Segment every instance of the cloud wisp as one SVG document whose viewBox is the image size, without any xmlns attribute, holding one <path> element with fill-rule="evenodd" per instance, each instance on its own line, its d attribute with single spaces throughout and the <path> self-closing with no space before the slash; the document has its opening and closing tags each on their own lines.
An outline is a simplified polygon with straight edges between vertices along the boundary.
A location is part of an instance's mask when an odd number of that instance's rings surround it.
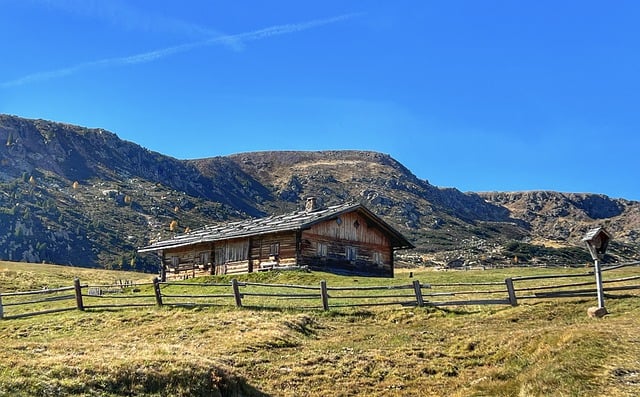
<svg viewBox="0 0 640 397">
<path fill-rule="evenodd" d="M 89 69 L 103 68 L 152 62 L 175 54 L 182 53 L 198 48 L 216 45 L 229 45 L 229 43 L 238 43 L 261 40 L 276 36 L 296 33 L 315 28 L 348 20 L 363 15 L 359 13 L 351 13 L 323 19 L 318 19 L 301 23 L 277 25 L 262 29 L 231 35 L 218 36 L 208 39 L 183 44 L 123 57 L 110 58 L 82 63 L 64 68 L 31 74 L 12 80 L 0 83 L 0 87 L 5 88 L 19 86 L 40 81 L 44 81 L 71 75 Z"/>
<path fill-rule="evenodd" d="M 143 11 L 121 0 L 30 0 L 34 3 L 61 10 L 68 14 L 100 20 L 126 30 L 135 31 L 176 34 L 189 36 L 191 39 L 217 36 L 222 37 L 227 35 L 216 30 L 179 19 L 154 13 L 147 10 Z M 228 40 L 221 43 L 234 50 L 242 50 L 242 43 L 236 40 Z"/>
</svg>

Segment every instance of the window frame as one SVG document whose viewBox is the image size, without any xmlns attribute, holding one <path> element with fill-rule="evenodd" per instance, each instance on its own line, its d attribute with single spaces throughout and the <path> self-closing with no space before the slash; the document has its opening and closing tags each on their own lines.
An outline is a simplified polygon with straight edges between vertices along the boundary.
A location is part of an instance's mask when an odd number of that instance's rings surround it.
<svg viewBox="0 0 640 397">
<path fill-rule="evenodd" d="M 319 242 L 317 243 L 316 252 L 317 256 L 321 258 L 327 258 L 328 256 L 328 244 L 326 243 Z"/>
<path fill-rule="evenodd" d="M 345 246 L 345 256 L 347 260 L 352 261 L 356 261 L 358 257 L 358 251 L 357 247 L 351 246 Z"/>
<path fill-rule="evenodd" d="M 278 242 L 273 242 L 275 243 L 271 243 L 269 247 L 269 256 L 272 257 L 278 258 L 280 255 L 280 243 Z"/>
</svg>

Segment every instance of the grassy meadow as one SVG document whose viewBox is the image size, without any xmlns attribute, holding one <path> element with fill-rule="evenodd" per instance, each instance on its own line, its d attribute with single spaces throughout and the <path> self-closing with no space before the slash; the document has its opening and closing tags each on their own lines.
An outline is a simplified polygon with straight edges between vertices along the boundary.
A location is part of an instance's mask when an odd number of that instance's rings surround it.
<svg viewBox="0 0 640 397">
<path fill-rule="evenodd" d="M 202 308 L 149 307 L 78 310 L 23 318 L 0 320 L 0 396 L 168 396 L 587 396 L 640 396 L 640 295 L 632 291 L 630 295 L 605 301 L 610 314 L 600 319 L 587 318 L 586 309 L 595 304 L 595 297 L 548 300 L 522 300 L 518 306 L 466 306 L 446 308 L 386 306 L 317 310 L 238 308 L 231 305 Z M 123 280 L 150 282 L 153 275 L 55 266 L 0 262 L 0 293 L 73 285 L 74 276 L 89 284 L 110 284 Z M 394 279 L 344 277 L 323 273 L 288 272 L 251 274 L 238 277 L 240 281 L 317 285 L 323 279 L 330 285 L 397 285 L 411 283 L 407 271 L 398 271 Z M 412 269 L 414 278 L 424 283 L 503 281 L 506 277 L 560 272 L 556 269 L 509 269 L 457 272 L 440 272 Z M 216 277 L 207 281 L 228 282 L 229 277 Z M 622 270 L 619 276 L 636 273 L 638 269 Z M 582 272 L 586 269 L 566 269 L 571 272 Z"/>
</svg>

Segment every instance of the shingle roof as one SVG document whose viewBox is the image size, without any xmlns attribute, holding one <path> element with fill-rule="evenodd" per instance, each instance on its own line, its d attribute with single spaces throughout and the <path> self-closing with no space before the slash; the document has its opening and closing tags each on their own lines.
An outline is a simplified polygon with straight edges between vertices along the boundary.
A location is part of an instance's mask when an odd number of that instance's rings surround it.
<svg viewBox="0 0 640 397">
<path fill-rule="evenodd" d="M 584 237 L 583 236 L 582 241 L 587 241 L 591 240 L 597 235 L 602 232 L 606 237 L 610 239 L 611 235 L 603 228 L 601 227 L 597 227 L 592 229 L 588 230 Z"/>
<path fill-rule="evenodd" d="M 415 247 L 393 228 L 362 205 L 355 203 L 348 203 L 308 212 L 303 210 L 287 214 L 270 216 L 262 218 L 257 218 L 223 224 L 206 226 L 183 234 L 179 234 L 172 238 L 159 241 L 139 249 L 138 252 L 147 252 L 179 247 L 205 242 L 209 242 L 288 231 L 295 231 L 307 228 L 317 223 L 330 219 L 347 212 L 358 211 L 368 218 L 389 234 L 394 248 L 411 248 Z"/>
</svg>

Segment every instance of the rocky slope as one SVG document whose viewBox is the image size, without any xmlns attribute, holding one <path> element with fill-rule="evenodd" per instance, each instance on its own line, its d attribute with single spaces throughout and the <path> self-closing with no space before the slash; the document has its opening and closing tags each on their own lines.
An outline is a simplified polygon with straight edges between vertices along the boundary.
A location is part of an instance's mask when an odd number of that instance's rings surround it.
<svg viewBox="0 0 640 397">
<path fill-rule="evenodd" d="M 586 229 L 596 226 L 604 226 L 614 237 L 612 243 L 618 253 L 624 257 L 637 258 L 640 230 L 640 202 L 621 199 L 613 199 L 603 195 L 589 194 L 563 193 L 543 191 L 533 191 L 531 192 L 493 193 L 484 193 L 478 194 L 489 202 L 507 209 L 516 218 L 524 222 L 530 230 L 529 239 L 537 243 L 552 246 L 580 245 L 580 241 Z"/>
<path fill-rule="evenodd" d="M 136 256 L 136 247 L 176 232 L 210 223 L 299 209 L 305 197 L 317 196 L 327 205 L 348 201 L 360 201 L 387 220 L 413 241 L 418 249 L 402 256 L 418 262 L 432 261 L 446 263 L 453 260 L 484 263 L 512 261 L 517 255 L 523 261 L 586 261 L 580 238 L 589 227 L 605 225 L 615 237 L 611 252 L 618 259 L 638 258 L 640 203 L 597 195 L 548 192 L 492 193 L 463 193 L 455 189 L 442 189 L 416 177 L 404 166 L 386 154 L 359 151 L 289 152 L 261 152 L 194 160 L 178 160 L 122 140 L 111 132 L 40 120 L 30 120 L 0 114 L 0 259 L 153 270 L 156 258 Z"/>
<path fill-rule="evenodd" d="M 179 221 L 175 229 L 182 229 L 187 225 L 258 214 L 254 209 L 224 193 L 224 187 L 205 177 L 188 163 L 150 151 L 132 143 L 121 140 L 115 134 L 99 129 L 91 129 L 40 120 L 30 120 L 0 115 L 0 254 L 1 259 L 37 262 L 43 261 L 64 264 L 129 268 L 133 265 L 144 268 L 152 265 L 135 257 L 136 247 L 146 244 L 150 237 L 169 234 L 168 226 L 173 219 Z"/>
</svg>

